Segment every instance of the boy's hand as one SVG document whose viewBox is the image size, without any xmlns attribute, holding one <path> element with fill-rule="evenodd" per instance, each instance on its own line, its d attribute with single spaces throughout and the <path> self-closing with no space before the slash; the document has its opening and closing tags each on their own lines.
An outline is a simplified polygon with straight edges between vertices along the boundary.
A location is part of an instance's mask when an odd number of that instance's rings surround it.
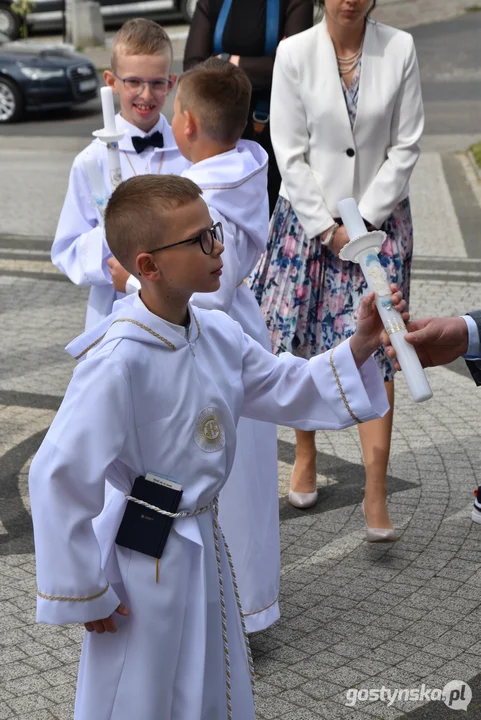
<svg viewBox="0 0 481 720">
<path fill-rule="evenodd" d="M 371 293 L 366 297 L 364 297 L 361 301 L 357 327 L 356 331 L 350 339 L 351 350 L 357 366 L 360 367 L 377 349 L 382 344 L 384 335 L 380 336 L 383 330 L 383 325 L 375 304 L 375 294 Z M 402 316 L 405 321 L 409 319 L 409 315 L 406 311 L 407 305 L 396 285 L 391 285 L 390 288 L 393 293 L 391 300 L 393 306 Z"/>
<path fill-rule="evenodd" d="M 406 341 L 414 346 L 423 367 L 428 367 L 446 364 L 465 354 L 468 348 L 468 330 L 466 322 L 460 317 L 453 318 L 427 318 L 407 323 L 408 334 L 404 336 Z M 400 370 L 395 351 L 390 342 L 389 336 L 383 331 L 382 336 L 382 341 L 386 348 L 387 355 L 395 360 L 395 367 Z"/>
<path fill-rule="evenodd" d="M 130 277 L 130 273 L 126 270 L 121 265 L 114 257 L 108 259 L 107 263 L 109 267 L 112 280 L 114 288 L 119 292 L 126 293 L 126 283 L 129 277 Z"/>
<path fill-rule="evenodd" d="M 101 634 L 105 632 L 114 633 L 117 631 L 114 620 L 114 613 L 112 615 L 105 619 L 84 623 L 85 629 L 89 632 L 95 632 Z M 130 611 L 121 603 L 117 608 L 115 612 L 121 615 L 126 616 L 130 615 Z"/>
</svg>

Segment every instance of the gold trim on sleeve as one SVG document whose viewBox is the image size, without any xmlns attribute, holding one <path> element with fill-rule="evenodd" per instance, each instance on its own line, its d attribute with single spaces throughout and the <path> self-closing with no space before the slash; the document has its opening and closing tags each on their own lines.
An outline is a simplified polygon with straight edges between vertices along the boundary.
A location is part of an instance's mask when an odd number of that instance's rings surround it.
<svg viewBox="0 0 481 720">
<path fill-rule="evenodd" d="M 106 587 L 98 593 L 94 595 L 86 597 L 71 597 L 55 596 L 44 594 L 37 590 L 37 595 L 42 598 L 47 600 L 58 601 L 68 601 L 85 602 L 94 600 L 100 597 L 106 593 L 110 586 L 108 582 Z"/>
<path fill-rule="evenodd" d="M 361 424 L 364 422 L 356 416 L 351 409 L 345 394 L 343 390 L 337 370 L 334 363 L 333 357 L 335 349 L 334 347 L 330 352 L 330 358 L 329 356 L 330 365 L 334 375 L 338 389 L 344 404 L 349 414 L 356 423 Z"/>
</svg>

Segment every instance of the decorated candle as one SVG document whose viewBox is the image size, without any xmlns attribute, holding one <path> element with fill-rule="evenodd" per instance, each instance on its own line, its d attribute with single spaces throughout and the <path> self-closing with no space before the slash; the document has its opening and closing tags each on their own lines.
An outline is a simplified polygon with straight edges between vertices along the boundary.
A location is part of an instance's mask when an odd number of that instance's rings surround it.
<svg viewBox="0 0 481 720">
<path fill-rule="evenodd" d="M 104 126 L 102 130 L 95 131 L 93 135 L 102 141 L 107 144 L 110 176 L 112 191 L 122 182 L 119 147 L 118 142 L 125 135 L 124 131 L 117 131 L 115 113 L 112 89 L 104 86 L 101 90 L 101 97 Z"/>
<path fill-rule="evenodd" d="M 339 213 L 351 241 L 342 248 L 340 254 L 341 259 L 354 262 L 360 264 L 369 289 L 375 293 L 376 306 L 386 331 L 390 336 L 390 340 L 397 353 L 397 357 L 412 396 L 417 403 L 432 398 L 432 391 L 414 347 L 405 341 L 404 336 L 408 333 L 402 317 L 393 307 L 391 301 L 391 292 L 387 276 L 379 260 L 378 254 L 386 235 L 381 231 L 368 232 L 354 199 L 351 198 L 338 202 Z"/>
</svg>

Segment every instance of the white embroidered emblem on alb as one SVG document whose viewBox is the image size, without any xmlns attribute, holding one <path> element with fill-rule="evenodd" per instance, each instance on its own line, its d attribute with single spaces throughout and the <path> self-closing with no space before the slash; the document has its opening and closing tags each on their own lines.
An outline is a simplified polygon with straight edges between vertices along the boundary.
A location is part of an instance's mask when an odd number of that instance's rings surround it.
<svg viewBox="0 0 481 720">
<path fill-rule="evenodd" d="M 201 411 L 196 422 L 194 434 L 194 438 L 197 445 L 206 452 L 214 452 L 222 449 L 225 445 L 225 430 L 215 408 L 211 407 L 207 407 Z"/>
</svg>

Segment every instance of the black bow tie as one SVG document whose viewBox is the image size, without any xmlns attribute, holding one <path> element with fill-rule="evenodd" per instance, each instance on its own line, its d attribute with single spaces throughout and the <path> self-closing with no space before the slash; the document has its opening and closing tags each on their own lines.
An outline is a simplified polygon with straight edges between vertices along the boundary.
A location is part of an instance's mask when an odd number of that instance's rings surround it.
<svg viewBox="0 0 481 720">
<path fill-rule="evenodd" d="M 132 144 L 138 155 L 139 154 L 144 151 L 147 147 L 151 146 L 159 148 L 163 148 L 164 144 L 163 135 L 159 131 L 155 131 L 152 135 L 143 137 L 137 136 L 132 137 Z"/>
</svg>

